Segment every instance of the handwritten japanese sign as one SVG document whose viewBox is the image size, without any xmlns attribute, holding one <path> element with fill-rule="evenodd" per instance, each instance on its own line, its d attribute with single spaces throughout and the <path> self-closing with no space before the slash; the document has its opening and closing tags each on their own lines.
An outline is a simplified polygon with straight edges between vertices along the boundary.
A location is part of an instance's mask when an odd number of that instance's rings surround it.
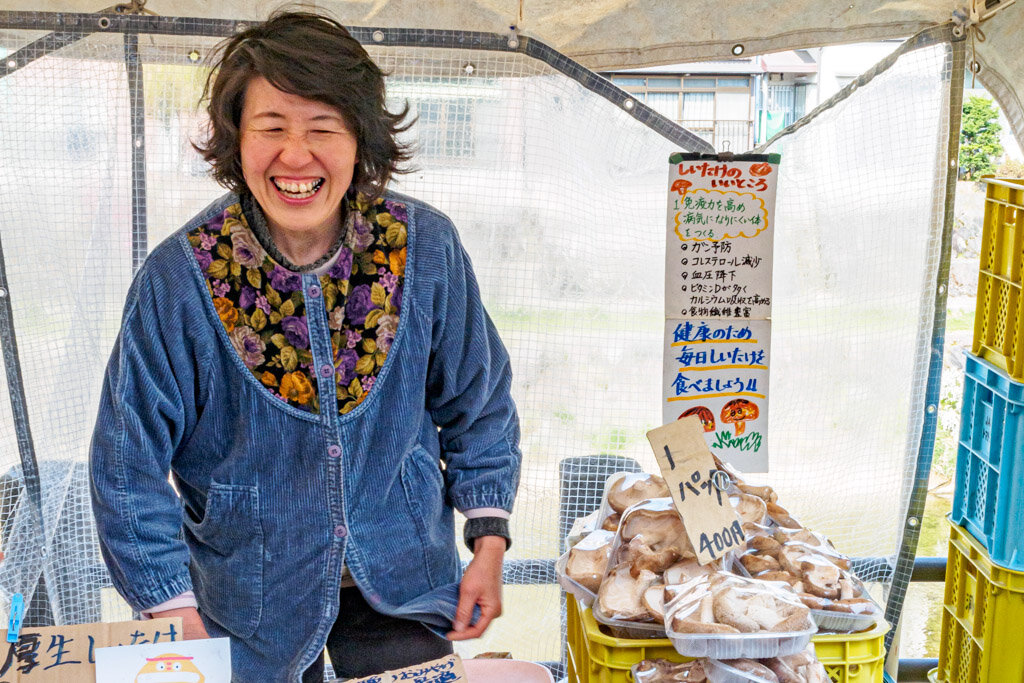
<svg viewBox="0 0 1024 683">
<path fill-rule="evenodd" d="M 753 155 L 733 157 L 676 153 L 670 156 L 668 187 L 665 309 L 666 315 L 663 374 L 663 421 L 699 415 L 707 444 L 717 456 L 745 472 L 767 472 L 768 351 L 770 346 L 775 195 L 778 176 L 779 155 Z"/>
<path fill-rule="evenodd" d="M 231 683 L 230 638 L 213 638 L 207 639 L 181 641 L 174 643 L 140 644 L 129 646 L 101 648 L 97 650 L 96 683 Z"/>
<path fill-rule="evenodd" d="M 12 683 L 26 681 L 33 683 L 78 683 L 95 680 L 96 650 L 107 646 L 152 643 L 167 643 L 179 640 L 182 627 L 180 618 L 114 623 L 99 623 L 41 628 L 23 627 L 16 642 L 6 643 L 6 630 L 0 636 L 0 643 L 6 647 L 0 662 L 0 683 Z"/>
<path fill-rule="evenodd" d="M 443 658 L 405 668 L 354 680 L 348 683 L 392 683 L 398 681 L 405 681 L 409 683 L 466 683 L 468 679 L 460 657 L 454 654 Z"/>
<path fill-rule="evenodd" d="M 695 415 L 671 422 L 646 434 L 650 442 L 674 502 L 683 519 L 689 540 L 697 552 L 698 563 L 705 564 L 720 558 L 724 553 L 744 548 L 744 535 L 738 518 L 725 490 L 729 483 L 728 475 L 718 470 L 703 437 L 704 430 L 699 418 Z"/>
<path fill-rule="evenodd" d="M 698 415 L 708 445 L 715 454 L 744 472 L 766 472 L 768 464 L 767 435 L 769 374 L 770 322 L 763 320 L 666 320 L 664 339 L 663 394 L 663 423 L 692 415 Z"/>
<path fill-rule="evenodd" d="M 765 318 L 770 316 L 775 201 L 778 158 L 766 157 L 767 161 L 722 161 L 677 153 L 670 158 L 666 262 L 666 318 Z"/>
</svg>

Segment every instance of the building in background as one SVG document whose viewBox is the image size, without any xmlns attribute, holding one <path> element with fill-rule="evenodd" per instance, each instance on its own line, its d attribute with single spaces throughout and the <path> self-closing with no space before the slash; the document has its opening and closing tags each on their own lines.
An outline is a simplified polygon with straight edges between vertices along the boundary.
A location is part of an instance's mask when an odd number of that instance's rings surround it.
<svg viewBox="0 0 1024 683">
<path fill-rule="evenodd" d="M 744 152 L 767 140 L 836 93 L 898 47 L 902 40 L 885 41 L 796 50 L 738 59 L 664 66 L 604 73 L 606 77 L 642 102 L 705 139 L 719 151 Z"/>
</svg>

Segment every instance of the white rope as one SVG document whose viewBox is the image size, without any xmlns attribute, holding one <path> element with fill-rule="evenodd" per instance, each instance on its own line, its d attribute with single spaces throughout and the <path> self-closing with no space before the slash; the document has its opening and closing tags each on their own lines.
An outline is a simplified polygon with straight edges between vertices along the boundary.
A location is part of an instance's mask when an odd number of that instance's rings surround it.
<svg viewBox="0 0 1024 683">
<path fill-rule="evenodd" d="M 975 56 L 975 41 L 982 42 L 986 40 L 985 33 L 980 29 L 980 24 L 990 18 L 1000 9 L 1010 4 L 1016 0 L 1009 0 L 986 14 L 985 9 L 985 0 L 970 0 L 969 4 L 954 11 L 952 17 L 954 24 L 953 34 L 958 37 L 966 36 L 970 43 L 970 57 L 968 63 L 968 67 L 972 75 L 972 88 L 975 87 L 975 78 L 981 67 Z"/>
</svg>

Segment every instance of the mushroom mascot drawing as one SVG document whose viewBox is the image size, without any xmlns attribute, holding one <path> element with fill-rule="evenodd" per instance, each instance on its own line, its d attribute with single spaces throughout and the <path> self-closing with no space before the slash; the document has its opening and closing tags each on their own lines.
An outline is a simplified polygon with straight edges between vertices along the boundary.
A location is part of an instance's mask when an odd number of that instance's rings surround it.
<svg viewBox="0 0 1024 683">
<path fill-rule="evenodd" d="M 706 406 L 699 406 L 689 409 L 682 413 L 677 419 L 681 419 L 693 415 L 698 416 L 703 428 L 704 432 L 714 432 L 716 427 L 713 413 Z"/>
<path fill-rule="evenodd" d="M 735 431 L 737 436 L 744 433 L 745 427 L 745 421 L 756 419 L 759 414 L 758 407 L 753 403 L 745 399 L 734 399 L 725 404 L 721 412 L 721 418 L 723 423 L 734 423 Z"/>
<path fill-rule="evenodd" d="M 146 663 L 140 670 L 135 679 L 135 683 L 205 683 L 205 677 L 192 661 L 193 657 L 169 653 L 146 659 Z"/>
</svg>

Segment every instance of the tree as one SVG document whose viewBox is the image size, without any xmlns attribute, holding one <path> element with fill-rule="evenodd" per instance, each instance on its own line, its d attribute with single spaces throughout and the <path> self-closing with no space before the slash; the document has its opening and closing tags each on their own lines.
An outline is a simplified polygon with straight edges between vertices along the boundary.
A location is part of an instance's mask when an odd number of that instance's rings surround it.
<svg viewBox="0 0 1024 683">
<path fill-rule="evenodd" d="M 998 122 L 998 110 L 991 99 L 971 95 L 963 105 L 959 158 L 960 178 L 976 179 L 985 174 L 995 173 L 994 159 L 1004 153 L 998 134 L 1002 127 Z"/>
</svg>

